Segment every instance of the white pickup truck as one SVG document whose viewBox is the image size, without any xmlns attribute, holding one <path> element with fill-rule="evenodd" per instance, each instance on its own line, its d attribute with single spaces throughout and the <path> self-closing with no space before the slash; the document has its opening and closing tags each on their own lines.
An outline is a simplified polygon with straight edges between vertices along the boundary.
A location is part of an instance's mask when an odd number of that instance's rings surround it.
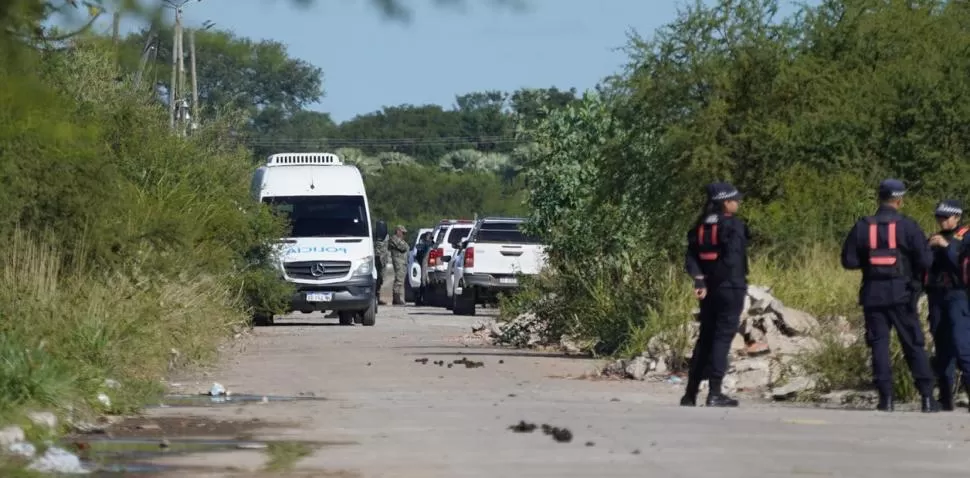
<svg viewBox="0 0 970 478">
<path fill-rule="evenodd" d="M 523 218 L 486 217 L 477 221 L 465 242 L 460 245 L 460 250 L 453 257 L 450 277 L 452 310 L 455 315 L 475 315 L 475 304 L 497 303 L 499 293 L 518 290 L 520 275 L 537 275 L 546 264 L 545 247 L 538 239 L 522 232 Z"/>
<path fill-rule="evenodd" d="M 434 244 L 427 257 L 427 283 L 425 292 L 427 305 L 451 308 L 451 301 L 447 294 L 447 278 L 450 271 L 450 262 L 458 244 L 462 243 L 467 237 L 476 221 L 471 220 L 465 220 L 445 219 L 440 222 L 433 232 Z"/>
</svg>

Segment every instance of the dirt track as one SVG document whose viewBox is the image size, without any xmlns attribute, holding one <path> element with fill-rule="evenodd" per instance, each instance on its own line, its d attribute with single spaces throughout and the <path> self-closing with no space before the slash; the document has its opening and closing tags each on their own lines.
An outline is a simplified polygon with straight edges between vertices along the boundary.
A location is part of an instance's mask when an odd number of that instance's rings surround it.
<svg viewBox="0 0 970 478">
<path fill-rule="evenodd" d="M 463 344 L 460 339 L 475 319 L 456 317 L 444 309 L 386 306 L 381 309 L 376 327 L 339 327 L 334 319 L 308 321 L 301 314 L 273 327 L 259 328 L 222 366 L 207 377 L 182 382 L 186 392 L 197 393 L 217 381 L 236 394 L 323 396 L 326 400 L 151 410 L 150 415 L 196 415 L 243 422 L 283 423 L 282 428 L 268 427 L 246 433 L 259 439 L 335 441 L 297 463 L 295 469 L 310 473 L 293 476 L 431 477 L 584 477 L 599 476 L 706 477 L 850 476 L 857 477 L 965 476 L 970 460 L 970 414 L 963 412 L 934 415 L 784 408 L 746 403 L 734 410 L 677 407 L 680 387 L 658 383 L 598 381 L 561 378 L 581 375 L 597 367 L 595 361 L 550 357 Z M 211 470 L 259 470 L 267 455 L 260 450 L 167 458 L 163 463 L 206 467 Z M 521 420 L 570 429 L 573 441 L 561 444 L 538 429 L 531 433 L 515 433 L 508 428 Z M 180 471 L 171 476 L 256 476 L 225 472 Z M 485 363 L 473 369 L 453 362 L 462 358 Z"/>
</svg>

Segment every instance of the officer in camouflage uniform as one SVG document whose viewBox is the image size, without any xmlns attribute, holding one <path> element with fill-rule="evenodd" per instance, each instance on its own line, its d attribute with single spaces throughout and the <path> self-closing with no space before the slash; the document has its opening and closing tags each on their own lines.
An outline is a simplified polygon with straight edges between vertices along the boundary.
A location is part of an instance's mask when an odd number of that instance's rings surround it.
<svg viewBox="0 0 970 478">
<path fill-rule="evenodd" d="M 404 282 L 407 276 L 406 265 L 408 252 L 410 248 L 404 237 L 407 231 L 403 225 L 398 225 L 395 230 L 395 234 L 388 240 L 388 245 L 394 270 L 393 299 L 392 303 L 395 305 L 404 305 L 403 297 L 404 287 Z"/>
<path fill-rule="evenodd" d="M 390 261 L 390 256 L 387 243 L 388 239 L 387 226 L 385 221 L 380 220 L 375 224 L 374 235 L 374 254 L 375 266 L 377 269 L 377 274 L 376 293 L 379 305 L 386 305 L 386 302 L 381 299 L 380 294 L 384 280 L 387 265 Z"/>
</svg>

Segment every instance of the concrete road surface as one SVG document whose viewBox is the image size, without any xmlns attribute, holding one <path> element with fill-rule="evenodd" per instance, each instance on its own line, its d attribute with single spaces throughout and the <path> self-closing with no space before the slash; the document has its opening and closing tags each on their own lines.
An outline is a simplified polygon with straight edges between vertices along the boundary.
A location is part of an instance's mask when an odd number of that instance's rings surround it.
<svg viewBox="0 0 970 478">
<path fill-rule="evenodd" d="M 279 395 L 315 394 L 328 400 L 198 408 L 170 408 L 151 411 L 153 415 L 201 414 L 212 418 L 290 423 L 285 427 L 259 430 L 256 438 L 348 443 L 325 446 L 298 462 L 294 470 L 309 472 L 301 476 L 338 476 L 440 478 L 469 477 L 625 477 L 742 478 L 805 476 L 862 477 L 967 477 L 970 472 L 970 412 L 931 415 L 794 408 L 744 402 L 738 410 L 677 407 L 681 386 L 660 383 L 575 379 L 599 366 L 595 361 L 481 347 L 474 339 L 463 340 L 475 318 L 457 317 L 444 309 L 382 306 L 376 327 L 340 327 L 335 320 L 310 319 L 300 313 L 271 327 L 257 328 L 241 350 L 228 355 L 224 364 L 206 377 L 182 382 L 192 394 L 218 381 L 236 394 Z M 209 473 L 181 471 L 171 476 L 233 476 L 217 469 L 257 470 L 264 465 L 265 452 L 247 451 L 170 459 L 161 463 L 203 466 L 218 470 Z M 569 428 L 573 440 L 562 444 L 538 429 L 531 433 L 514 433 L 508 427 L 520 421 Z M 480 367 L 434 365 L 437 359 L 449 363 L 462 358 L 485 363 Z M 414 360 L 427 357 L 426 365 Z"/>
</svg>

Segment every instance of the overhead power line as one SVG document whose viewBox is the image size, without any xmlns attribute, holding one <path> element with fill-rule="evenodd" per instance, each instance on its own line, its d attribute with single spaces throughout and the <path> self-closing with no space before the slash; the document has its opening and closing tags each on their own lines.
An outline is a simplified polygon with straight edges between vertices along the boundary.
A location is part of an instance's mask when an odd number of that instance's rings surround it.
<svg viewBox="0 0 970 478">
<path fill-rule="evenodd" d="M 471 144 L 475 143 L 500 144 L 522 144 L 530 142 L 529 138 L 510 136 L 498 136 L 494 137 L 461 137 L 387 138 L 289 138 L 255 137 L 243 138 L 243 142 L 250 145 L 269 146 L 293 146 L 327 144 L 350 146 L 422 146 Z"/>
</svg>

